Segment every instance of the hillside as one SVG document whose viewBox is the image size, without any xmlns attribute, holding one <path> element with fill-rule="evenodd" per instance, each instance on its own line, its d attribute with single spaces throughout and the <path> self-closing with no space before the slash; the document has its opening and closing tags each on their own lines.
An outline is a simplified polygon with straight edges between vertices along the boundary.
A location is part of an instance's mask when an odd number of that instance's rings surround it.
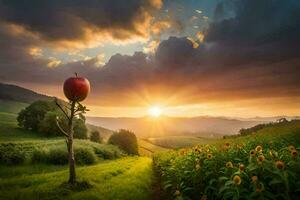
<svg viewBox="0 0 300 200">
<path fill-rule="evenodd" d="M 204 117 L 180 118 L 163 116 L 158 119 L 154 119 L 149 117 L 135 118 L 118 118 L 96 117 L 87 117 L 88 124 L 89 123 L 105 127 L 113 130 L 117 130 L 123 128 L 129 129 L 133 131 L 140 137 L 172 136 L 178 135 L 193 136 L 197 136 L 211 138 L 219 138 L 224 135 L 228 135 L 237 134 L 240 129 L 250 127 L 265 121 L 244 121 L 240 120 L 223 118 L 219 117 Z"/>
<path fill-rule="evenodd" d="M 31 90 L 27 89 L 14 85 L 0 83 L 0 100 L 3 100 L 15 102 L 25 103 L 29 104 L 37 100 L 51 100 L 54 98 L 49 96 L 37 93 Z"/>
</svg>

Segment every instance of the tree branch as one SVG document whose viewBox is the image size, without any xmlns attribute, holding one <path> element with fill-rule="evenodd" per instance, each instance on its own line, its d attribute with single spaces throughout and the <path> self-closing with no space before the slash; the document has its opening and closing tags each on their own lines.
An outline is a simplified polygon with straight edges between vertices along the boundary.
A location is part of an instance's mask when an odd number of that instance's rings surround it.
<svg viewBox="0 0 300 200">
<path fill-rule="evenodd" d="M 59 117 L 56 117 L 56 123 L 61 132 L 67 137 L 69 137 L 69 136 L 66 131 L 65 132 L 61 126 L 60 127 L 59 121 Z"/>
<path fill-rule="evenodd" d="M 67 118 L 68 119 L 70 119 L 68 115 L 58 102 L 56 98 L 55 99 L 55 104 L 57 105 Z"/>
</svg>

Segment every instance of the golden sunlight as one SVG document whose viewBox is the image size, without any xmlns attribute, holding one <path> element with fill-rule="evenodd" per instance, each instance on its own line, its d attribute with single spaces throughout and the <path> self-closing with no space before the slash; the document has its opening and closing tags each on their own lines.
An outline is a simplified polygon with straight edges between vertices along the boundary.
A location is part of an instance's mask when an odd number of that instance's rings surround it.
<svg viewBox="0 0 300 200">
<path fill-rule="evenodd" d="M 162 113 L 162 109 L 158 106 L 153 106 L 149 108 L 148 111 L 149 115 L 153 117 L 159 117 Z"/>
</svg>

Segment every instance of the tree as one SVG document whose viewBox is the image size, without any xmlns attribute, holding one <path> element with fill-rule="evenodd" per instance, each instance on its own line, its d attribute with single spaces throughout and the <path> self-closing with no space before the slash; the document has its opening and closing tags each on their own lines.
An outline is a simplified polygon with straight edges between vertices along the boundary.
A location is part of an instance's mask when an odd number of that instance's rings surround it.
<svg viewBox="0 0 300 200">
<path fill-rule="evenodd" d="M 100 134 L 97 130 L 93 131 L 92 131 L 90 136 L 90 140 L 97 143 L 102 143 L 102 138 Z"/>
<path fill-rule="evenodd" d="M 39 126 L 40 122 L 44 119 L 45 114 L 49 111 L 53 111 L 56 110 L 55 104 L 53 102 L 45 101 L 39 101 L 41 100 L 34 102 L 24 109 L 22 109 L 17 118 L 18 124 L 19 126 L 25 128 L 23 129 L 29 130 L 38 131 Z"/>
<path fill-rule="evenodd" d="M 63 113 L 68 122 L 66 130 L 60 124 L 59 118 L 57 118 L 57 125 L 66 138 L 66 142 L 68 151 L 69 169 L 69 177 L 68 184 L 75 185 L 76 181 L 75 160 L 73 142 L 74 134 L 74 120 L 77 117 L 83 117 L 83 115 L 88 109 L 79 102 L 83 101 L 87 97 L 90 91 L 90 85 L 89 81 L 85 78 L 77 76 L 77 73 L 75 73 L 76 77 L 72 77 L 67 79 L 64 83 L 63 89 L 65 95 L 69 100 L 69 105 L 62 107 L 56 100 L 56 104 Z"/>
<path fill-rule="evenodd" d="M 108 141 L 109 144 L 117 145 L 119 148 L 123 150 L 129 154 L 136 155 L 138 155 L 138 146 L 137 139 L 134 133 L 128 130 L 127 130 L 122 129 L 117 132 L 113 133 L 110 137 Z"/>
<path fill-rule="evenodd" d="M 60 120 L 60 124 L 63 129 L 66 130 L 67 126 L 67 121 L 64 117 L 61 112 L 57 111 L 48 111 L 45 115 L 43 120 L 40 122 L 38 131 L 43 134 L 47 135 L 48 136 L 61 136 L 62 134 L 61 130 L 58 127 L 56 123 L 57 123 L 57 116 Z M 88 137 L 87 132 L 88 132 L 87 128 L 83 119 L 79 117 L 74 119 L 74 138 L 83 139 L 87 139 Z"/>
</svg>

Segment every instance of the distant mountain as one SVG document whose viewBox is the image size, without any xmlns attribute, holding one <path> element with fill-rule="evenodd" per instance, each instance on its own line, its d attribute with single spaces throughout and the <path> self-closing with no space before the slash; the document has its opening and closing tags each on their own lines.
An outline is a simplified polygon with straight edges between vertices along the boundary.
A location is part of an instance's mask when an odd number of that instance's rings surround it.
<svg viewBox="0 0 300 200">
<path fill-rule="evenodd" d="M 38 100 L 51 100 L 55 97 L 52 97 L 45 95 L 40 94 L 28 89 L 23 88 L 15 85 L 0 83 L 0 100 L 12 101 L 17 102 L 30 104 L 31 103 Z"/>
<path fill-rule="evenodd" d="M 96 117 L 87 117 L 88 123 L 97 125 L 108 128 L 108 129 L 117 130 L 122 128 L 131 130 L 135 132 L 139 137 L 152 137 L 164 135 L 186 135 L 206 137 L 220 137 L 224 135 L 230 135 L 237 134 L 241 128 L 246 128 L 251 127 L 260 123 L 264 123 L 266 121 L 252 121 L 254 120 L 246 121 L 217 117 L 202 117 L 182 118 L 162 116 L 157 119 L 149 117 L 137 118 L 118 118 Z"/>
</svg>

